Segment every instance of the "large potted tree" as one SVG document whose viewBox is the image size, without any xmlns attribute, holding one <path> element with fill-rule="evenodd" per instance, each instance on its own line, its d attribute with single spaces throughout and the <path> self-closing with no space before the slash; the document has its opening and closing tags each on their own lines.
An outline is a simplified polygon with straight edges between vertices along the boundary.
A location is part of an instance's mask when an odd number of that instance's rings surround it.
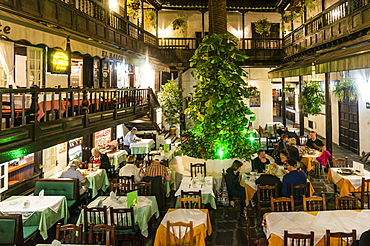
<svg viewBox="0 0 370 246">
<path fill-rule="evenodd" d="M 170 127 L 171 134 L 174 135 L 176 134 L 176 125 L 180 123 L 180 117 L 183 112 L 183 98 L 182 94 L 184 90 L 177 87 L 179 86 L 172 80 L 168 80 L 167 84 L 162 85 L 162 91 L 158 95 L 158 100 L 162 108 L 165 120 Z"/>
</svg>

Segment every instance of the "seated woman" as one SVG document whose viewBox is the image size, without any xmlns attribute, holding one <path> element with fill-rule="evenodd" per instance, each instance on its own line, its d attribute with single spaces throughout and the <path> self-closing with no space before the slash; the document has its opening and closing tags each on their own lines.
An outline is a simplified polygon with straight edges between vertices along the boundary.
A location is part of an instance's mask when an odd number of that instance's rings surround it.
<svg viewBox="0 0 370 246">
<path fill-rule="evenodd" d="M 109 171 L 111 165 L 109 159 L 107 155 L 103 154 L 102 154 L 97 150 L 99 149 L 93 148 L 91 151 L 92 155 L 90 158 L 90 163 L 94 164 L 93 165 L 93 166 L 104 169 L 108 172 L 108 169 Z"/>
<path fill-rule="evenodd" d="M 243 216 L 244 218 L 243 211 L 245 207 L 245 201 L 246 197 L 245 188 L 241 186 L 240 187 L 239 177 L 239 173 L 243 164 L 240 161 L 236 160 L 232 163 L 231 167 L 226 170 L 225 179 L 228 192 L 229 202 L 230 200 L 230 205 L 233 206 L 235 205 L 235 200 L 234 202 L 233 197 L 237 197 L 241 198 L 241 216 Z"/>
<path fill-rule="evenodd" d="M 284 149 L 280 151 L 280 158 L 275 162 L 277 163 L 279 168 L 276 174 L 276 176 L 280 178 L 281 179 L 284 175 L 284 166 L 286 166 L 289 158 L 289 153 L 287 149 Z"/>
<path fill-rule="evenodd" d="M 259 178 L 255 181 L 255 183 L 260 185 L 261 186 L 274 186 L 276 183 L 278 186 L 278 190 L 280 194 L 282 184 L 280 180 L 276 175 L 277 174 L 279 170 L 279 166 L 275 163 L 271 163 L 268 165 L 268 169 L 266 173 L 265 174 L 261 174 Z"/>
<path fill-rule="evenodd" d="M 287 149 L 289 153 L 289 157 L 297 161 L 297 162 L 301 161 L 302 157 L 302 156 L 299 155 L 299 152 L 296 146 L 296 139 L 294 138 L 290 138 L 288 141 Z"/>
</svg>

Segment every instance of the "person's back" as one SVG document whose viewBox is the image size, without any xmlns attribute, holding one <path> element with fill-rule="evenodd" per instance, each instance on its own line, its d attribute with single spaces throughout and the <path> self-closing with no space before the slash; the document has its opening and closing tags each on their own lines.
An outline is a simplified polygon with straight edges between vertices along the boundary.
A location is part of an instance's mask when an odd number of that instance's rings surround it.
<svg viewBox="0 0 370 246">
<path fill-rule="evenodd" d="M 119 176 L 134 176 L 135 182 L 140 182 L 141 179 L 139 175 L 139 170 L 135 165 L 134 163 L 128 163 L 123 167 L 121 168 L 119 172 Z"/>
<path fill-rule="evenodd" d="M 280 192 L 282 183 L 281 182 L 280 178 L 279 178 L 275 175 L 279 172 L 279 168 L 277 164 L 275 163 L 271 163 L 270 165 L 269 163 L 268 169 L 266 174 L 261 174 L 259 178 L 255 181 L 256 184 L 262 186 L 274 186 L 276 183 L 278 186 L 278 190 L 280 194 Z"/>
<path fill-rule="evenodd" d="M 284 178 L 283 176 L 282 188 L 281 192 L 283 196 L 288 197 L 290 196 L 290 188 L 291 184 L 295 185 L 299 185 L 306 184 L 307 182 L 307 177 L 305 173 L 305 172 L 297 170 L 297 161 L 293 159 L 289 159 L 288 162 L 288 167 L 289 173 L 285 174 Z"/>
</svg>

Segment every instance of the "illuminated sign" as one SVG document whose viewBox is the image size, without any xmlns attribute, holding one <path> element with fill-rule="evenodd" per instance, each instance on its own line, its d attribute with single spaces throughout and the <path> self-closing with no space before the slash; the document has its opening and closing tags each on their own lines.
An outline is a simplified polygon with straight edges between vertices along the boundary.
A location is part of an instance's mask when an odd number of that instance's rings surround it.
<svg viewBox="0 0 370 246">
<path fill-rule="evenodd" d="M 10 34 L 11 27 L 9 26 L 3 26 L 0 21 L 0 35 L 2 33 L 6 34 Z"/>
<path fill-rule="evenodd" d="M 68 74 L 70 70 L 70 61 L 69 57 L 68 52 L 60 49 L 49 49 L 48 64 L 48 71 L 52 73 L 63 74 Z"/>
</svg>

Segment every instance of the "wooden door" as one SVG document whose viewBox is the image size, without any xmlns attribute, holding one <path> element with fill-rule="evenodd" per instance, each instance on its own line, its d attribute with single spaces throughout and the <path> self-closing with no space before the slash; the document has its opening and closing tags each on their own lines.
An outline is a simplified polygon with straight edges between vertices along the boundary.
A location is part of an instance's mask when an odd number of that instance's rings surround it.
<svg viewBox="0 0 370 246">
<path fill-rule="evenodd" d="M 346 99 L 339 103 L 339 135 L 340 133 L 339 140 L 340 146 L 344 147 L 349 150 L 359 155 L 359 126 L 358 105 L 358 101 L 351 101 L 348 99 Z"/>
</svg>

